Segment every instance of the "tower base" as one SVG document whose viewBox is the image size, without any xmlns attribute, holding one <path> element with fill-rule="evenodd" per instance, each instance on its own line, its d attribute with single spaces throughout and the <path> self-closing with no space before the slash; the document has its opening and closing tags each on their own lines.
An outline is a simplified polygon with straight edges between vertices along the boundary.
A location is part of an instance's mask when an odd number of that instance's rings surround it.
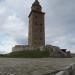
<svg viewBox="0 0 75 75">
<path fill-rule="evenodd" d="M 37 51 L 35 50 L 46 51 L 46 49 L 49 53 L 49 57 L 60 58 L 70 58 L 71 56 L 71 55 L 70 51 L 66 51 L 66 49 L 60 49 L 59 47 L 50 45 L 42 46 L 38 48 L 35 48 L 31 46 L 25 45 L 16 45 L 16 46 L 12 48 L 13 53 L 14 52 L 23 51 Z"/>
</svg>

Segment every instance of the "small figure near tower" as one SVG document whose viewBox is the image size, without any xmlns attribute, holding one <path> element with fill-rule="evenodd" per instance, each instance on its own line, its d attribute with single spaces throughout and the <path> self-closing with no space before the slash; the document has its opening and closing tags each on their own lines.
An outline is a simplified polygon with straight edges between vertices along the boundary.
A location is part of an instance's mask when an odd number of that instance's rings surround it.
<svg viewBox="0 0 75 75">
<path fill-rule="evenodd" d="M 42 13 L 42 8 L 39 2 L 37 1 L 39 0 L 35 0 L 35 1 L 32 5 L 30 14 L 29 15 L 29 28 L 28 41 L 28 45 L 34 47 L 35 48 L 36 47 L 37 48 L 43 46 L 45 46 L 45 30 L 44 17 L 45 13 L 43 11 Z"/>
</svg>

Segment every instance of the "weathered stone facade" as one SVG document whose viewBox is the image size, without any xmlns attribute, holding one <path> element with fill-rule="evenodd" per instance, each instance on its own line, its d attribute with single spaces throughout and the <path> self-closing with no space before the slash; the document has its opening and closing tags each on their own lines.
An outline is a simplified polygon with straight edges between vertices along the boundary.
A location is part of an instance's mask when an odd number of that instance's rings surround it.
<svg viewBox="0 0 75 75">
<path fill-rule="evenodd" d="M 32 47 L 34 46 L 24 45 L 16 45 L 16 46 L 12 48 L 13 53 L 15 51 L 20 51 L 33 50 L 39 50 L 41 48 Z"/>
<path fill-rule="evenodd" d="M 44 21 L 44 17 L 45 13 L 43 11 L 42 13 L 42 8 L 38 1 L 39 0 L 35 0 L 35 1 L 32 5 L 31 11 L 29 15 L 29 27 L 28 40 L 28 45 L 30 46 L 37 47 L 37 48 L 41 46 L 45 46 L 45 34 Z"/>
</svg>

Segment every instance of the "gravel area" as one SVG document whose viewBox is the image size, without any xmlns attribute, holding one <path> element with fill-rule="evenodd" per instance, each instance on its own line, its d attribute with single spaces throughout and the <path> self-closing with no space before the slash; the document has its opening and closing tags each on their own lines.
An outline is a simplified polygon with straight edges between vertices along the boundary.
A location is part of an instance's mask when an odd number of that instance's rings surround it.
<svg viewBox="0 0 75 75">
<path fill-rule="evenodd" d="M 0 58 L 0 75 L 42 75 L 46 74 L 50 75 L 48 74 L 56 70 L 60 70 L 71 64 L 75 63 L 75 58 L 38 58 L 34 59 L 30 58 L 32 59 L 28 59 L 24 58 L 26 59 L 22 58 L 24 59 L 20 58 L 22 59 L 18 58 Z"/>
</svg>

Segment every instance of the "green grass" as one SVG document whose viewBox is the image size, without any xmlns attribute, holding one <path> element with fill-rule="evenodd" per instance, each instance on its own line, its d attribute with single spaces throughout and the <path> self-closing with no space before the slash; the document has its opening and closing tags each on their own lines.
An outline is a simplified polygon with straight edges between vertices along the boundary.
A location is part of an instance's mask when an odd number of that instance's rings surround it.
<svg viewBox="0 0 75 75">
<path fill-rule="evenodd" d="M 22 51 L 14 52 L 4 55 L 0 55 L 0 57 L 4 57 L 15 58 L 44 58 L 49 57 L 49 51 L 45 50 L 45 51 L 36 50 L 30 51 L 26 50 L 28 51 Z"/>
</svg>

